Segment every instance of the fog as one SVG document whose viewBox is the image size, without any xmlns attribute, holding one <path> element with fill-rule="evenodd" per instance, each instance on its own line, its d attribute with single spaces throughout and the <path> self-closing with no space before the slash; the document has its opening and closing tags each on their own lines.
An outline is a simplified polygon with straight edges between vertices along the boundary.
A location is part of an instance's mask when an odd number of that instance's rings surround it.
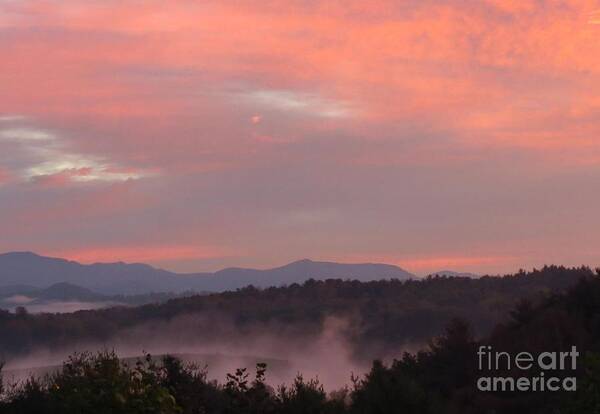
<svg viewBox="0 0 600 414">
<path fill-rule="evenodd" d="M 38 375 L 56 369 L 66 357 L 74 352 L 113 350 L 123 359 L 142 356 L 146 353 L 154 355 L 173 354 L 206 369 L 208 378 L 225 382 L 226 374 L 234 372 L 238 368 L 247 368 L 252 378 L 256 362 L 267 362 L 267 382 L 272 385 L 290 384 L 299 373 L 306 379 L 317 378 L 329 392 L 351 384 L 351 375 L 360 376 L 368 371 L 371 361 L 358 355 L 350 340 L 355 329 L 354 322 L 349 318 L 330 317 L 325 319 L 319 329 L 301 326 L 266 323 L 256 323 L 249 328 L 239 329 L 227 316 L 194 314 L 179 317 L 166 321 L 150 323 L 122 332 L 117 336 L 103 342 L 81 344 L 69 349 L 51 351 L 40 348 L 28 356 L 8 361 L 5 367 L 5 380 L 10 381 L 22 379 L 32 373 Z M 387 355 L 379 354 L 378 358 L 389 361 L 403 351 L 416 349 L 408 346 Z M 368 354 L 379 351 L 371 349 Z"/>
<path fill-rule="evenodd" d="M 116 302 L 96 302 L 74 301 L 36 301 L 35 299 L 19 295 L 6 299 L 0 303 L 0 308 L 3 308 L 15 313 L 16 308 L 20 306 L 24 306 L 28 312 L 33 314 L 42 313 L 70 313 L 82 310 L 90 310 L 101 309 L 119 305 L 120 306 L 124 305 Z"/>
</svg>

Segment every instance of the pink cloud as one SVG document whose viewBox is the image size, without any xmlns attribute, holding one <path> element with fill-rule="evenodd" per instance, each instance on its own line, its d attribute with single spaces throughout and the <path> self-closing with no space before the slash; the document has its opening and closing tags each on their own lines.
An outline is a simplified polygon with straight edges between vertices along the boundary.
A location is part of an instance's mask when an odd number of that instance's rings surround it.
<svg viewBox="0 0 600 414">
<path fill-rule="evenodd" d="M 600 62 L 596 28 L 586 24 L 586 15 L 594 11 L 593 2 L 573 1 L 568 8 L 549 7 L 533 12 L 529 3 L 493 2 L 466 10 L 449 2 L 421 5 L 413 4 L 410 10 L 394 11 L 393 3 L 381 2 L 368 8 L 368 18 L 359 18 L 367 11 L 358 3 L 351 2 L 342 8 L 321 5 L 295 6 L 292 13 L 272 5 L 258 10 L 248 4 L 168 5 L 151 2 L 142 7 L 124 2 L 104 6 L 67 3 L 60 7 L 41 2 L 24 6 L 24 19 L 51 31 L 49 37 L 26 31 L 15 31 L 16 42 L 6 42 L 2 72 L 12 74 L 5 101 L 14 109 L 41 114 L 56 112 L 64 116 L 150 118 L 156 121 L 175 114 L 206 113 L 207 105 L 217 105 L 216 120 L 230 118 L 228 97 L 219 93 L 189 94 L 193 90 L 228 88 L 235 83 L 262 89 L 268 84 L 275 89 L 316 93 L 332 101 L 349 101 L 362 109 L 358 120 L 391 123 L 417 118 L 476 135 L 479 141 L 521 145 L 522 141 L 535 142 L 530 148 L 544 147 L 546 142 L 529 133 L 531 122 L 544 129 L 544 117 L 559 115 L 575 128 L 578 120 L 565 116 L 578 106 L 585 111 L 590 106 L 576 102 L 596 95 L 591 90 Z M 522 87 L 522 83 L 549 75 L 566 82 L 575 79 L 579 86 L 548 94 L 540 88 Z M 152 140 L 147 151 L 170 152 L 178 145 L 165 146 L 163 140 Z M 197 151 L 200 147 L 173 136 L 171 144 L 183 145 L 187 151 Z M 538 103 L 546 109 L 517 108 Z M 63 44 L 58 54 L 42 53 L 49 48 L 56 49 Z M 190 76 L 167 76 L 188 69 Z M 223 143 L 222 150 L 230 152 L 232 143 Z M 222 31 L 223 25 L 236 27 L 236 31 Z M 77 32 L 92 32 L 91 36 L 77 36 Z M 524 80 L 503 79 L 516 75 Z M 578 145 L 579 140 L 569 140 L 569 145 Z M 585 137 L 591 138 L 594 131 L 587 131 Z M 136 142 L 142 138 L 127 138 Z"/>
<path fill-rule="evenodd" d="M 89 247 L 80 249 L 62 250 L 56 250 L 45 252 L 47 255 L 65 258 L 83 263 L 112 262 L 122 261 L 132 263 L 147 262 L 176 261 L 180 260 L 220 258 L 226 256 L 230 253 L 222 248 L 211 246 L 183 245 L 168 245 L 146 246 L 135 245 L 137 246 L 115 246 Z"/>
<path fill-rule="evenodd" d="M 95 243 L 107 251 L 97 257 L 111 257 L 111 242 L 128 257 L 162 257 L 158 246 L 141 251 L 126 250 L 144 238 L 146 228 L 169 234 L 167 256 L 186 258 L 213 239 L 233 250 L 248 251 L 279 263 L 287 243 L 302 251 L 343 256 L 356 251 L 351 241 L 376 228 L 384 234 L 369 251 L 381 252 L 391 245 L 410 248 L 410 240 L 421 237 L 420 250 L 404 257 L 416 267 L 450 265 L 476 267 L 513 265 L 502 258 L 520 256 L 517 251 L 489 252 L 507 240 L 505 219 L 515 232 L 540 230 L 545 224 L 537 211 L 559 203 L 564 211 L 574 208 L 562 200 L 578 199 L 592 205 L 598 201 L 588 194 L 600 163 L 600 90 L 600 31 L 595 0 L 571 0 L 539 7 L 535 1 L 409 2 L 268 2 L 257 9 L 255 2 L 84 2 L 58 1 L 5 2 L 1 4 L 0 114 L 24 114 L 20 123 L 37 125 L 61 138 L 59 143 L 32 142 L 17 151 L 15 138 L 0 140 L 0 184 L 10 182 L 45 162 L 32 187 L 22 178 L 20 194 L 9 194 L 14 205 L 1 221 L 19 243 L 34 243 L 36 230 L 48 239 L 61 237 L 65 248 Z M 341 219 L 303 228 L 296 241 L 276 219 L 292 211 L 335 210 Z M 483 236 L 465 243 L 464 249 L 484 243 L 491 249 L 470 256 L 445 250 L 437 235 L 475 234 L 477 229 Z M 590 242 L 597 217 L 585 209 L 577 233 Z M 532 242 L 542 251 L 559 238 L 540 237 Z M 125 229 L 112 241 L 103 229 Z M 80 223 L 94 228 L 87 235 L 75 233 Z M 555 222 L 576 225 L 567 218 L 555 212 Z M 546 186 L 558 182 L 555 197 Z"/>
<path fill-rule="evenodd" d="M 363 254 L 343 256 L 338 259 L 347 262 L 379 262 L 383 263 L 394 264 L 418 275 L 425 275 L 433 272 L 447 270 L 470 272 L 478 272 L 496 274 L 504 269 L 508 269 L 517 268 L 525 264 L 526 258 L 521 256 L 501 255 L 496 255 L 492 254 L 488 255 L 477 252 L 467 255 L 458 253 L 446 252 L 448 253 L 426 255 L 418 254 L 413 255 L 407 254 L 380 254 L 376 253 L 370 254 Z"/>
<path fill-rule="evenodd" d="M 83 167 L 85 168 L 68 169 L 62 171 L 58 173 L 47 175 L 40 175 L 33 177 L 33 181 L 37 184 L 44 186 L 63 186 L 71 183 L 74 179 L 84 177 L 89 177 L 93 173 L 93 169 L 89 167 Z"/>
<path fill-rule="evenodd" d="M 11 181 L 11 175 L 9 171 L 5 169 L 1 168 L 0 169 L 0 185 L 5 184 Z"/>
</svg>

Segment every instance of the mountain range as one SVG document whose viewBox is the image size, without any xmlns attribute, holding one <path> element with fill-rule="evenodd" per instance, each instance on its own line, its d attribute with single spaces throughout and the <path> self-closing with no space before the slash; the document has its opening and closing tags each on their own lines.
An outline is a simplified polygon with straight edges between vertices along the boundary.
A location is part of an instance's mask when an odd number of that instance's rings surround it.
<svg viewBox="0 0 600 414">
<path fill-rule="evenodd" d="M 41 288 L 63 283 L 90 290 L 89 294 L 118 295 L 137 295 L 155 292 L 182 292 L 186 291 L 207 292 L 218 292 L 237 289 L 250 285 L 262 288 L 300 283 L 310 279 L 322 280 L 331 278 L 340 279 L 354 279 L 362 281 L 369 281 L 385 279 L 412 279 L 414 275 L 397 266 L 384 264 L 345 264 L 330 262 L 321 262 L 304 259 L 279 267 L 264 270 L 240 268 L 229 268 L 214 272 L 183 274 L 156 268 L 146 264 L 108 263 L 83 264 L 65 259 L 46 257 L 30 252 L 12 252 L 0 254 L 0 291 L 13 289 L 17 294 L 23 294 L 23 290 Z"/>
</svg>

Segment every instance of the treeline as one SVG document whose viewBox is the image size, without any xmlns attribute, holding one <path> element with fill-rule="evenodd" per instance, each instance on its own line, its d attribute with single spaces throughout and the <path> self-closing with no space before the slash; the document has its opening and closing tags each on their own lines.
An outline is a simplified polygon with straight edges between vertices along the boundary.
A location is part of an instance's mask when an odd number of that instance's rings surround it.
<svg viewBox="0 0 600 414">
<path fill-rule="evenodd" d="M 551 266 L 542 269 L 499 277 L 484 277 L 477 279 L 458 277 L 430 277 L 423 280 L 362 282 L 346 280 L 309 281 L 303 284 L 261 290 L 249 287 L 232 292 L 174 299 L 162 304 L 154 304 L 131 308 L 123 307 L 63 314 L 29 314 L 22 308 L 15 314 L 0 310 L 0 358 L 9 359 L 40 349 L 47 351 L 71 349 L 78 345 L 105 344 L 109 346 L 114 338 L 143 326 L 163 326 L 184 317 L 185 329 L 178 329 L 179 340 L 198 342 L 211 341 L 222 343 L 234 332 L 238 335 L 249 335 L 256 330 L 285 332 L 290 338 L 299 337 L 309 340 L 320 333 L 325 319 L 333 316 L 349 320 L 349 328 L 342 333 L 352 346 L 356 356 L 370 360 L 410 344 L 422 344 L 430 338 L 440 333 L 453 317 L 469 320 L 475 334 L 479 336 L 488 333 L 521 298 L 530 298 L 535 302 L 573 285 L 578 279 L 592 276 L 593 272 L 588 267 L 570 268 Z"/>
<path fill-rule="evenodd" d="M 144 413 L 301 414 L 385 414 L 389 413 L 424 414 L 538 413 L 591 414 L 600 413 L 600 271 L 582 279 L 565 293 L 552 294 L 535 304 L 528 300 L 519 301 L 504 322 L 497 325 L 489 336 L 476 341 L 467 321 L 453 319 L 442 334 L 431 341 L 428 347 L 416 353 L 403 353 L 389 367 L 376 360 L 370 372 L 362 378 L 356 378 L 346 388 L 327 394 L 317 380 L 305 380 L 300 376 L 289 386 L 271 387 L 266 380 L 269 368 L 260 363 L 251 377 L 243 368 L 228 375 L 224 384 L 208 380 L 203 370 L 183 365 L 177 358 L 167 357 L 157 363 L 150 356 L 131 367 L 120 361 L 114 353 L 76 355 L 67 361 L 60 372 L 38 379 L 34 378 L 2 391 L 0 412 L 9 414 L 50 413 Z M 582 355 L 577 368 L 572 374 L 577 378 L 577 391 L 535 392 L 483 392 L 477 389 L 477 380 L 482 374 L 478 367 L 477 353 L 482 345 L 513 353 L 526 351 L 536 355 L 551 351 L 568 351 L 575 345 Z M 522 375 L 509 368 L 494 375 Z M 540 375 L 536 371 L 526 375 Z"/>
</svg>

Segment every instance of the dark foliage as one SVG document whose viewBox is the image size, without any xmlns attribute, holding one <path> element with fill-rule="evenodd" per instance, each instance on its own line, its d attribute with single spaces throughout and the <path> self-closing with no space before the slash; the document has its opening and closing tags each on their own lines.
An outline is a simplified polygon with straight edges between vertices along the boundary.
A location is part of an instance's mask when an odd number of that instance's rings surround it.
<svg viewBox="0 0 600 414">
<path fill-rule="evenodd" d="M 300 336 L 308 339 L 320 333 L 324 319 L 330 315 L 350 319 L 353 330 L 347 332 L 347 340 L 354 346 L 355 356 L 371 360 L 410 344 L 423 344 L 431 337 L 440 333 L 453 317 L 468 319 L 476 336 L 487 334 L 521 298 L 529 298 L 534 302 L 573 285 L 578 279 L 593 275 L 589 268 L 570 269 L 553 266 L 537 270 L 499 277 L 484 277 L 477 279 L 458 277 L 432 277 L 416 281 L 386 281 L 366 282 L 335 280 L 319 281 L 311 280 L 303 284 L 261 290 L 249 287 L 233 292 L 175 299 L 162 304 L 147 305 L 134 308 L 116 308 L 78 312 L 71 314 L 29 314 L 24 308 L 13 314 L 0 310 L 0 358 L 8 359 L 40 348 L 51 351 L 95 343 L 110 343 L 111 339 L 138 326 L 145 325 L 163 325 L 180 317 L 186 317 L 185 338 L 190 341 L 222 341 L 227 339 L 231 326 L 213 322 L 226 319 L 239 334 L 249 334 L 254 329 L 273 330 L 283 326 L 291 336 Z"/>
<path fill-rule="evenodd" d="M 452 319 L 442 334 L 431 340 L 428 346 L 415 354 L 405 353 L 388 366 L 379 361 L 374 362 L 370 372 L 362 378 L 355 378 L 351 388 L 327 394 L 317 380 L 305 380 L 300 376 L 288 387 L 271 388 L 266 380 L 268 368 L 260 363 L 253 374 L 242 368 L 228 375 L 225 385 L 208 381 L 205 372 L 171 357 L 166 357 L 157 362 L 148 356 L 130 367 L 109 352 L 77 355 L 69 359 L 58 373 L 42 378 L 34 378 L 4 390 L 0 413 L 242 413 L 282 414 L 287 413 L 359 414 L 416 413 L 422 414 L 541 413 L 583 414 L 600 412 L 600 271 L 595 275 L 590 272 L 567 292 L 551 294 L 536 302 L 521 301 L 507 314 L 510 318 L 496 326 L 491 334 L 480 340 L 475 338 L 468 323 L 462 318 Z M 477 390 L 476 381 L 481 374 L 477 361 L 477 349 L 488 345 L 503 351 L 540 353 L 550 351 L 567 351 L 575 344 L 582 355 L 575 373 L 578 381 L 577 392 L 482 392 Z M 245 292 L 244 295 L 253 294 L 261 296 L 262 292 Z M 511 367 L 507 367 L 503 374 L 511 374 Z"/>
</svg>

